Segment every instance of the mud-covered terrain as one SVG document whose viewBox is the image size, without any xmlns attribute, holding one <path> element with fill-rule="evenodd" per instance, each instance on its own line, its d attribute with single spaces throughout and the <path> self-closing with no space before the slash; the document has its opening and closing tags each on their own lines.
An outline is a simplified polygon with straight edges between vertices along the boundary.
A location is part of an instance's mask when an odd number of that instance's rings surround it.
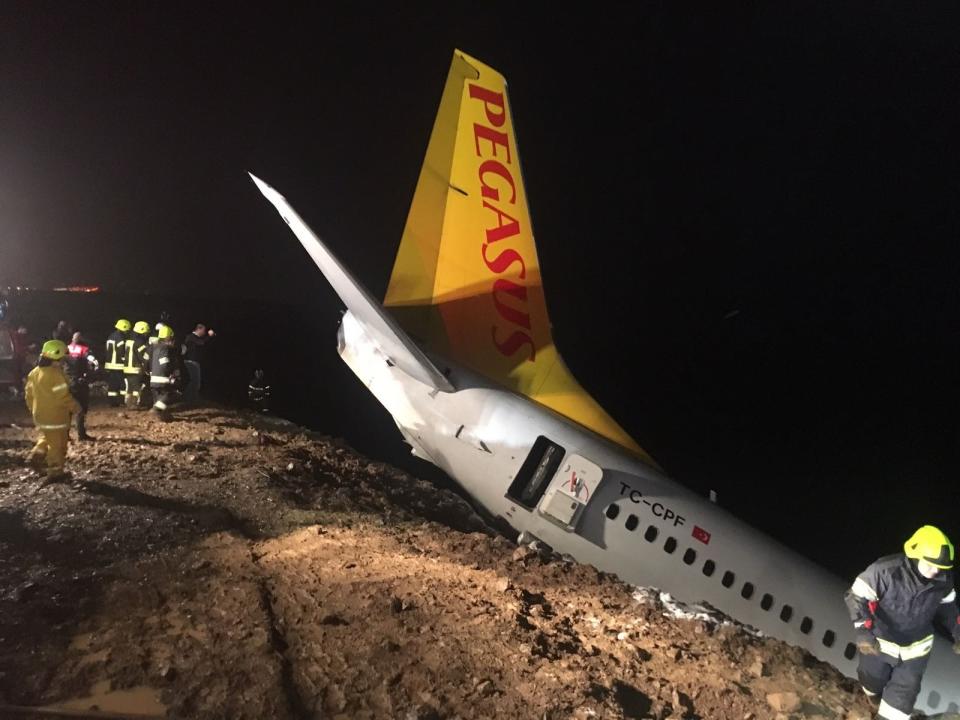
<svg viewBox="0 0 960 720">
<path fill-rule="evenodd" d="M 96 443 L 71 443 L 68 462 L 73 478 L 53 485 L 22 463 L 34 435 L 28 417 L 18 403 L 3 403 L 0 414 L 0 717 L 67 717 L 274 718 L 668 718 L 868 718 L 871 710 L 854 683 L 796 648 L 753 634 L 716 616 L 686 617 L 654 590 L 632 588 L 594 569 L 542 554 L 490 530 L 461 497 L 353 452 L 343 442 L 310 434 L 295 426 L 229 410 L 205 408 L 181 413 L 168 425 L 143 412 L 95 408 L 87 423 Z"/>
</svg>

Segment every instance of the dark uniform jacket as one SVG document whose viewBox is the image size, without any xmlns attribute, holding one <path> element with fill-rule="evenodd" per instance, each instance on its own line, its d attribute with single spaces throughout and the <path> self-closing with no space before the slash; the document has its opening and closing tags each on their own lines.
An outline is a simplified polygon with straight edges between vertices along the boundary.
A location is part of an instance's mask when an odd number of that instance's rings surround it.
<svg viewBox="0 0 960 720">
<path fill-rule="evenodd" d="M 844 597 L 856 628 L 871 632 L 879 640 L 882 651 L 892 654 L 891 645 L 900 646 L 899 654 L 906 659 L 911 653 L 907 648 L 914 648 L 918 655 L 929 651 L 932 644 L 935 620 L 952 634 L 955 641 L 960 639 L 960 612 L 957 605 L 952 571 L 941 571 L 935 579 L 925 579 L 918 571 L 916 562 L 902 553 L 881 558 L 861 573 Z"/>
<path fill-rule="evenodd" d="M 148 347 L 148 335 L 136 333 L 131 333 L 125 342 L 124 346 L 124 372 L 127 374 L 140 374 L 145 365 L 145 357 Z"/>
<path fill-rule="evenodd" d="M 167 342 L 162 341 L 151 347 L 150 355 L 150 378 L 152 387 L 161 388 L 169 386 L 177 368 L 176 354 L 174 346 Z"/>
<path fill-rule="evenodd" d="M 123 370 L 125 365 L 126 342 L 128 338 L 128 334 L 119 330 L 115 330 L 108 338 L 106 342 L 104 364 L 104 369 L 109 370 Z"/>
</svg>

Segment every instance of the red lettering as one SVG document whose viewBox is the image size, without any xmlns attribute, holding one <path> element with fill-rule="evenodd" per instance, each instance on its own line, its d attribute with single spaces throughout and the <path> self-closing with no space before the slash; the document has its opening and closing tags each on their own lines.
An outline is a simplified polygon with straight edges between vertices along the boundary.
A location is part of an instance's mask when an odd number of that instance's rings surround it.
<svg viewBox="0 0 960 720">
<path fill-rule="evenodd" d="M 511 236 L 519 234 L 520 230 L 518 221 L 514 218 L 488 202 L 484 201 L 483 206 L 497 214 L 498 223 L 496 227 L 487 229 L 486 232 L 486 241 L 489 243 L 496 242 Z M 510 222 L 504 224 L 504 217 Z"/>
<path fill-rule="evenodd" d="M 496 160 L 485 160 L 479 167 L 479 177 L 481 184 L 481 193 L 483 197 L 498 201 L 500 200 L 500 191 L 492 186 L 487 184 L 485 177 L 489 172 L 504 179 L 513 193 L 507 202 L 514 204 L 516 200 L 516 187 L 512 176 L 504 165 L 500 162 Z"/>
<path fill-rule="evenodd" d="M 497 327 L 493 326 L 491 329 L 494 344 L 503 355 L 509 357 L 516 353 L 522 346 L 528 345 L 530 349 L 528 358 L 531 362 L 535 360 L 535 347 L 533 342 L 528 334 L 520 330 L 516 330 L 502 343 L 497 340 Z"/>
<path fill-rule="evenodd" d="M 486 116 L 489 122 L 495 127 L 499 127 L 504 124 L 506 117 L 503 93 L 499 93 L 479 86 L 474 84 L 469 84 L 469 94 L 471 99 L 478 99 L 484 102 Z M 496 113 L 492 111 L 496 110 L 500 111 Z"/>
<path fill-rule="evenodd" d="M 510 162 L 510 153 L 508 137 L 506 132 L 499 132 L 488 127 L 475 123 L 474 128 L 476 156 L 483 157 L 480 146 L 480 140 L 488 141 L 491 145 L 491 153 L 493 157 L 498 157 L 497 148 L 502 146 L 506 152 L 506 163 Z"/>
<path fill-rule="evenodd" d="M 492 297 L 498 313 L 506 320 L 516 325 L 530 329 L 530 319 L 528 313 L 522 312 L 503 303 L 498 296 L 498 292 L 506 293 L 516 298 L 525 304 L 527 299 L 527 288 L 507 279 L 499 278 L 494 282 Z"/>
<path fill-rule="evenodd" d="M 484 243 L 482 251 L 483 260 L 489 269 L 498 274 L 503 274 L 512 263 L 519 262 L 521 267 L 518 276 L 521 280 L 525 278 L 525 263 L 522 256 L 515 250 L 511 248 L 507 248 L 493 259 L 489 259 L 486 253 L 488 245 Z"/>
</svg>

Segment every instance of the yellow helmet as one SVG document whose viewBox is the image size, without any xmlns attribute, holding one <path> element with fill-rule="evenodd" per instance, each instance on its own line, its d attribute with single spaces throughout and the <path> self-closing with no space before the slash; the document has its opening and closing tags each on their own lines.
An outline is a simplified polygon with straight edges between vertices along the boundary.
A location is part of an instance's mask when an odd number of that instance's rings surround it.
<svg viewBox="0 0 960 720">
<path fill-rule="evenodd" d="M 914 559 L 922 559 L 931 564 L 942 569 L 952 569 L 954 559 L 954 547 L 944 533 L 934 526 L 927 525 L 918 529 L 904 545 L 904 551 L 907 557 Z"/>
<path fill-rule="evenodd" d="M 133 331 L 138 334 L 144 334 L 148 333 L 150 328 L 149 324 L 145 321 L 138 321 L 133 327 Z"/>
<path fill-rule="evenodd" d="M 67 347 L 61 340 L 49 340 L 43 344 L 41 352 L 42 357 L 52 360 L 61 360 L 67 353 Z"/>
<path fill-rule="evenodd" d="M 172 338 L 174 335 L 174 331 L 170 326 L 166 325 L 161 325 L 158 331 L 158 338 L 162 340 Z"/>
<path fill-rule="evenodd" d="M 116 323 L 114 327 L 122 332 L 128 332 L 131 328 L 131 324 L 129 320 L 125 319 L 119 319 Z"/>
</svg>

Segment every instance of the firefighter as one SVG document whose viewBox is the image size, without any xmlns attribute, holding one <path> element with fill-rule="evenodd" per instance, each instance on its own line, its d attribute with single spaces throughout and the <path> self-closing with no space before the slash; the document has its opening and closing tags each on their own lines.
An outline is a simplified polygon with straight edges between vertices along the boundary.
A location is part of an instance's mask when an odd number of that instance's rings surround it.
<svg viewBox="0 0 960 720">
<path fill-rule="evenodd" d="M 269 413 L 269 409 L 271 390 L 271 386 L 265 381 L 263 369 L 256 369 L 252 378 L 248 384 L 248 399 L 251 405 L 257 412 L 264 413 Z"/>
<path fill-rule="evenodd" d="M 124 380 L 126 393 L 125 405 L 130 408 L 139 407 L 143 380 L 144 355 L 147 352 L 150 326 L 146 321 L 138 321 L 133 327 L 133 332 L 128 335 L 124 345 Z"/>
<path fill-rule="evenodd" d="M 934 641 L 934 622 L 940 624 L 952 633 L 954 652 L 960 654 L 960 619 L 951 569 L 954 561 L 954 548 L 944 533 L 930 525 L 919 528 L 904 545 L 904 552 L 880 558 L 859 575 L 844 597 L 858 635 L 857 647 L 859 651 L 858 677 L 865 692 L 872 702 L 879 702 L 877 717 L 887 720 L 908 720 L 913 710 Z"/>
<path fill-rule="evenodd" d="M 89 352 L 89 346 L 85 344 L 79 331 L 73 334 L 72 341 L 67 347 L 68 355 L 65 366 L 66 373 L 70 382 L 70 392 L 77 401 L 81 409 L 76 415 L 76 423 L 79 440 L 86 441 L 95 439 L 86 432 L 85 421 L 90 399 L 89 383 L 92 376 L 97 370 L 99 366 L 95 357 Z"/>
<path fill-rule="evenodd" d="M 178 354 L 174 345 L 174 332 L 169 326 L 163 325 L 158 331 L 158 342 L 150 348 L 150 384 L 154 399 L 153 409 L 161 420 L 166 421 L 170 420 L 169 408 L 178 370 Z"/>
<path fill-rule="evenodd" d="M 108 397 L 110 405 L 119 406 L 123 404 L 125 397 L 125 387 L 124 376 L 126 343 L 131 329 L 130 320 L 120 319 L 115 323 L 115 331 L 107 338 L 104 366 L 107 375 Z"/>
<path fill-rule="evenodd" d="M 40 464 L 45 458 L 48 482 L 66 476 L 64 469 L 71 415 L 80 411 L 80 406 L 70 393 L 68 381 L 60 364 L 67 353 L 67 348 L 61 340 L 51 340 L 44 343 L 38 365 L 29 373 L 25 387 L 25 399 L 39 434 L 39 439 L 29 455 L 28 460 L 31 464 Z"/>
</svg>

